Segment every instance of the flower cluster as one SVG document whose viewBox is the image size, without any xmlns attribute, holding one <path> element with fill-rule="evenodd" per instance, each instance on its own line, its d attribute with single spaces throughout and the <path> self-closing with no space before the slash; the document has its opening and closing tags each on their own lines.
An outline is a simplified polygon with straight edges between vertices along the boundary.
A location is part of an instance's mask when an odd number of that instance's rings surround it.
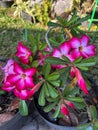
<svg viewBox="0 0 98 130">
<path fill-rule="evenodd" d="M 18 44 L 17 51 L 15 55 L 19 58 L 19 63 L 13 60 L 14 59 L 9 59 L 6 65 L 2 70 L 4 70 L 5 75 L 4 82 L 2 89 L 9 92 L 13 91 L 14 95 L 21 99 L 22 100 L 26 100 L 31 98 L 40 87 L 41 91 L 39 95 L 39 103 L 41 106 L 45 106 L 45 100 L 49 101 L 51 97 L 51 100 L 53 104 L 51 110 L 55 105 L 55 110 L 58 109 L 58 104 L 60 107 L 60 111 L 63 115 L 68 116 L 70 112 L 69 107 L 73 109 L 77 108 L 76 107 L 74 101 L 76 102 L 78 97 L 79 101 L 81 101 L 80 100 L 79 96 L 75 98 L 75 93 L 74 96 L 70 96 L 72 91 L 75 86 L 79 86 L 80 90 L 81 90 L 85 93 L 84 94 L 88 95 L 89 93 L 86 82 L 82 74 L 81 70 L 88 70 L 87 66 L 88 67 L 94 65 L 95 63 L 92 59 L 96 54 L 95 46 L 93 44 L 89 45 L 90 40 L 88 36 L 84 35 L 80 38 L 74 37 L 68 41 L 63 42 L 58 48 L 54 47 L 52 53 L 49 48 L 50 47 L 45 47 L 42 51 L 38 48 L 39 49 L 34 52 L 33 52 L 22 43 L 24 42 L 19 42 Z M 66 79 L 63 84 L 63 79 L 66 76 L 73 80 L 71 82 L 66 88 L 64 84 L 66 84 Z M 47 110 L 47 105 L 45 111 L 49 111 L 51 109 Z M 78 90 L 78 95 L 81 94 Z M 68 75 L 67 72 L 66 67 L 67 69 L 68 67 Z M 62 88 L 62 84 L 64 87 L 65 88 Z M 49 53 L 44 53 L 47 51 Z M 59 73 L 57 72 L 62 71 Z"/>
</svg>

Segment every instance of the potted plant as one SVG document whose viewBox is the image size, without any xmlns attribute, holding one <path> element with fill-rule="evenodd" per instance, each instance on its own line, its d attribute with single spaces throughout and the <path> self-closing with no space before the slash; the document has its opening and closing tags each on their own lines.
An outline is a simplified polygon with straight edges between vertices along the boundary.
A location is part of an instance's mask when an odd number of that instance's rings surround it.
<svg viewBox="0 0 98 130">
<path fill-rule="evenodd" d="M 97 130 L 98 126 L 97 122 L 97 111 L 98 107 L 97 105 L 98 101 L 97 100 L 97 96 L 93 89 L 92 84 L 88 79 L 92 76 L 88 74 L 92 68 L 96 63 L 96 48 L 94 44 L 90 42 L 92 38 L 92 35 L 88 36 L 87 33 L 80 30 L 79 25 L 84 21 L 88 19 L 88 17 L 82 18 L 77 17 L 79 16 L 73 15 L 68 21 L 59 17 L 57 23 L 49 22 L 48 25 L 53 27 L 57 27 L 56 34 L 59 34 L 59 38 L 53 39 L 55 38 L 49 38 L 48 35 L 50 28 L 46 34 L 46 42 L 41 42 L 39 34 L 35 38 L 31 35 L 28 36 L 28 41 L 19 41 L 15 55 L 15 59 L 9 59 L 6 66 L 1 69 L 4 70 L 5 76 L 3 81 L 2 90 L 12 93 L 18 98 L 20 99 L 20 113 L 27 115 L 28 108 L 25 101 L 30 100 L 34 97 L 35 104 L 43 118 L 45 117 L 47 121 L 54 123 L 54 125 L 61 126 L 65 129 L 72 130 L 76 130 L 78 126 L 78 128 L 83 130 L 91 126 L 95 130 Z M 58 27 L 60 28 L 58 31 Z M 52 43 L 50 46 L 50 42 Z M 52 35 L 53 37 L 53 32 Z"/>
</svg>

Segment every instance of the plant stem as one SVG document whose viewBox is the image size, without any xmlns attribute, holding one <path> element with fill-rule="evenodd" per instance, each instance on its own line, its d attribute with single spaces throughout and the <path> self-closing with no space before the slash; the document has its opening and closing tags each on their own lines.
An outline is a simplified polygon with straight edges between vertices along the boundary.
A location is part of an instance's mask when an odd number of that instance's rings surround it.
<svg viewBox="0 0 98 130">
<path fill-rule="evenodd" d="M 66 32 L 70 39 L 72 39 L 73 36 L 67 28 L 65 28 L 65 32 Z"/>
</svg>

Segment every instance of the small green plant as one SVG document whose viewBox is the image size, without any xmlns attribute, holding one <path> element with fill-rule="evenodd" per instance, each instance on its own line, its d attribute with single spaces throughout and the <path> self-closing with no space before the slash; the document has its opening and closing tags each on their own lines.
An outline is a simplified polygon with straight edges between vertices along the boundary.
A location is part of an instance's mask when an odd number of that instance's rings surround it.
<svg viewBox="0 0 98 130">
<path fill-rule="evenodd" d="M 53 0 L 43 0 L 41 5 L 37 4 L 34 5 L 36 6 L 34 6 L 36 11 L 35 14 L 36 17 L 39 22 L 44 25 L 47 25 L 47 23 L 50 19 L 51 5 L 52 7 Z"/>
<path fill-rule="evenodd" d="M 21 0 L 19 1 L 15 0 L 17 1 L 14 3 L 12 7 L 16 7 L 15 8 L 14 16 L 18 16 L 21 17 L 23 12 L 27 13 L 28 14 L 33 18 L 33 22 L 35 23 L 35 18 L 34 14 L 35 10 L 34 8 L 30 8 L 30 0 L 25 1 Z"/>
</svg>

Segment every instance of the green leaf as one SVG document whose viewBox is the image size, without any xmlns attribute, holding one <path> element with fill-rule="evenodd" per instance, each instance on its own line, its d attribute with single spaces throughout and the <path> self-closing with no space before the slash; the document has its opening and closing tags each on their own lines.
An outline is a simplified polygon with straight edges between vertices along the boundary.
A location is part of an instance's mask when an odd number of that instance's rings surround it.
<svg viewBox="0 0 98 130">
<path fill-rule="evenodd" d="M 67 100 L 77 102 L 81 103 L 82 101 L 83 103 L 83 99 L 80 97 L 67 97 Z"/>
<path fill-rule="evenodd" d="M 98 64 L 98 58 L 97 55 L 94 59 L 97 64 Z"/>
<path fill-rule="evenodd" d="M 58 95 L 58 91 L 52 86 L 50 86 L 52 85 L 47 82 L 47 86 L 51 97 L 54 98 L 56 98 Z"/>
<path fill-rule="evenodd" d="M 4 90 L 0 90 L 0 95 L 4 94 L 6 92 Z"/>
<path fill-rule="evenodd" d="M 68 85 L 69 86 L 65 86 L 63 93 L 64 97 L 68 96 L 70 93 L 70 86 Z"/>
<path fill-rule="evenodd" d="M 96 106 L 91 105 L 90 107 L 90 111 L 92 120 L 95 120 L 97 117 L 97 111 L 95 107 Z"/>
<path fill-rule="evenodd" d="M 45 95 L 49 97 L 50 95 L 46 82 L 45 82 L 43 86 L 44 86 L 45 90 Z"/>
<path fill-rule="evenodd" d="M 47 76 L 47 80 L 50 81 L 57 80 L 59 78 L 59 74 L 57 72 L 53 72 L 55 73 L 52 73 Z"/>
<path fill-rule="evenodd" d="M 79 103 L 77 102 L 73 102 L 73 103 L 76 107 L 76 108 L 80 109 L 80 110 L 85 108 L 86 106 L 87 105 L 83 102 Z"/>
<path fill-rule="evenodd" d="M 24 116 L 28 115 L 28 107 L 25 101 L 24 100 L 20 100 L 20 105 L 19 110 L 20 114 Z"/>
<path fill-rule="evenodd" d="M 71 62 L 67 57 L 63 55 L 62 58 L 63 58 L 65 62 L 70 63 Z"/>
<path fill-rule="evenodd" d="M 66 67 L 68 68 L 64 68 L 64 72 L 61 74 L 59 79 L 61 80 L 61 86 L 65 86 L 63 85 L 67 83 L 66 82 L 69 76 L 70 67 Z"/>
<path fill-rule="evenodd" d="M 56 27 L 61 27 L 61 25 L 60 24 L 49 21 L 47 25 L 49 26 Z"/>
<path fill-rule="evenodd" d="M 77 58 L 74 62 L 75 63 L 79 63 L 82 59 L 82 57 Z"/>
<path fill-rule="evenodd" d="M 84 71 L 88 70 L 88 68 L 84 66 L 79 65 L 75 65 L 82 70 L 86 70 Z"/>
<path fill-rule="evenodd" d="M 55 106 L 57 103 L 58 102 L 55 102 L 50 104 L 44 108 L 44 111 L 47 112 L 51 111 Z"/>
<path fill-rule="evenodd" d="M 44 63 L 43 69 L 43 73 L 45 77 L 45 79 L 50 72 L 51 68 L 50 64 L 46 63 L 45 65 Z"/>
<path fill-rule="evenodd" d="M 59 23 L 65 27 L 67 23 L 67 20 L 62 18 L 63 17 L 59 17 L 58 15 L 57 19 Z"/>
<path fill-rule="evenodd" d="M 38 60 L 34 60 L 32 63 L 32 67 L 38 67 L 39 63 L 38 64 Z"/>
<path fill-rule="evenodd" d="M 59 58 L 55 57 L 47 57 L 49 58 L 45 59 L 46 62 L 52 64 L 52 65 L 55 64 L 60 64 L 65 65 L 67 63 L 65 61 Z"/>
<path fill-rule="evenodd" d="M 77 127 L 78 130 L 85 130 L 90 127 L 91 124 L 89 123 L 85 123 L 87 124 L 82 124 Z"/>
<path fill-rule="evenodd" d="M 78 22 L 76 21 L 80 18 L 78 16 L 74 15 L 73 15 L 71 19 L 68 21 L 67 26 L 69 26 L 75 22 Z"/>
<path fill-rule="evenodd" d="M 41 45 L 40 43 L 39 50 L 42 51 L 47 47 L 47 44 L 46 43 L 42 43 Z"/>
<path fill-rule="evenodd" d="M 54 81 L 50 80 L 49 83 L 56 87 L 59 87 L 61 82 L 62 81 L 58 80 Z"/>
<path fill-rule="evenodd" d="M 60 107 L 61 107 L 59 103 L 57 108 L 57 110 L 56 108 L 54 115 L 53 113 L 53 118 L 57 118 L 60 112 Z"/>
<path fill-rule="evenodd" d="M 94 123 L 94 125 L 97 129 L 98 130 L 98 120 L 95 120 Z"/>
<path fill-rule="evenodd" d="M 43 85 L 42 87 L 39 95 L 38 102 L 40 106 L 44 106 L 45 104 L 45 89 Z"/>
<path fill-rule="evenodd" d="M 81 67 L 88 67 L 93 66 L 97 63 L 95 62 L 90 62 L 86 63 L 82 62 L 82 63 L 75 64 L 76 66 Z"/>
</svg>

